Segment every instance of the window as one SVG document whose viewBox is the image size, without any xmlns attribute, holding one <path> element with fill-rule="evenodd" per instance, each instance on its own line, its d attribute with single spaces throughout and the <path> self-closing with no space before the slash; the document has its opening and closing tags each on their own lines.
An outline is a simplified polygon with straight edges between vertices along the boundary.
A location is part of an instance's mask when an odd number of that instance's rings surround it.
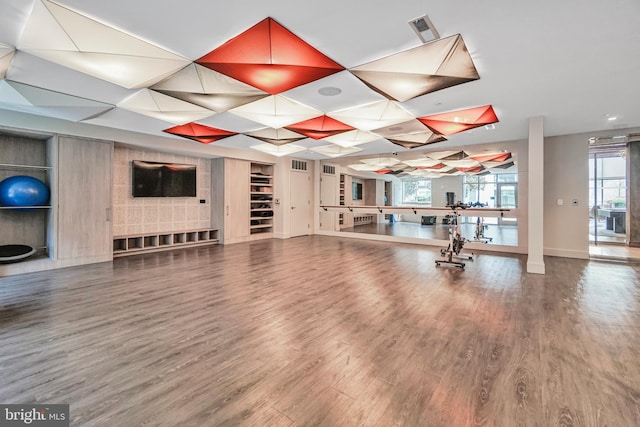
<svg viewBox="0 0 640 427">
<path fill-rule="evenodd" d="M 517 208 L 517 174 L 491 174 L 485 175 L 463 176 L 463 203 L 474 203 L 479 202 L 484 204 L 488 207 L 497 208 Z M 484 223 L 499 223 L 504 224 L 511 223 L 515 223 L 515 219 L 509 218 L 505 218 L 501 220 L 494 218 L 486 218 Z M 462 221 L 473 222 L 476 218 L 466 217 Z"/>
<path fill-rule="evenodd" d="M 609 157 L 598 155 L 597 160 L 592 157 L 589 160 L 589 200 L 590 206 L 596 205 L 607 209 L 626 208 L 626 160 L 617 154 Z M 597 171 L 598 177 L 594 181 L 594 162 L 597 162 Z M 594 188 L 597 184 L 597 200 L 594 199 Z"/>
<path fill-rule="evenodd" d="M 464 176 L 463 181 L 463 203 L 472 203 L 479 202 L 485 204 L 489 207 L 517 208 L 517 174 L 491 174 L 479 176 L 478 175 L 470 176 Z"/>
<path fill-rule="evenodd" d="M 413 181 L 403 181 L 402 186 L 402 204 L 426 204 L 431 205 L 431 180 L 417 180 Z"/>
</svg>

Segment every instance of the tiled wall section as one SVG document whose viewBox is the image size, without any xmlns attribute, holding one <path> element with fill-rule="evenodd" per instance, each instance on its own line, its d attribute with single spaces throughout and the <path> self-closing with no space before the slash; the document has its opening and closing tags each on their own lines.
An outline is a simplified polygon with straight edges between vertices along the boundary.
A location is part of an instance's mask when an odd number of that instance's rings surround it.
<svg viewBox="0 0 640 427">
<path fill-rule="evenodd" d="M 114 150 L 113 191 L 113 236 L 119 236 L 144 233 L 168 232 L 210 228 L 211 220 L 211 161 L 207 159 L 196 158 L 149 151 L 142 151 L 120 146 L 116 146 Z M 163 198 L 133 198 L 131 194 L 132 160 L 139 160 L 170 163 L 195 164 L 197 168 L 197 198 L 190 197 L 178 198 L 173 197 Z M 200 199 L 206 200 L 206 204 L 199 204 Z"/>
</svg>

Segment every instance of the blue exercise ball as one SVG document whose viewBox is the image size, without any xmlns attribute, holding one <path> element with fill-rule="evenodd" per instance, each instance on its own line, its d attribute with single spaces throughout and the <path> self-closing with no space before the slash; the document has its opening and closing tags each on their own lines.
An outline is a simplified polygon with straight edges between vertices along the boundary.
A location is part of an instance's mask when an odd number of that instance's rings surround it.
<svg viewBox="0 0 640 427">
<path fill-rule="evenodd" d="M 7 207 L 20 206 L 39 206 L 46 205 L 49 200 L 49 188 L 40 180 L 30 176 L 17 175 L 7 178 L 0 182 L 0 205 Z"/>
</svg>

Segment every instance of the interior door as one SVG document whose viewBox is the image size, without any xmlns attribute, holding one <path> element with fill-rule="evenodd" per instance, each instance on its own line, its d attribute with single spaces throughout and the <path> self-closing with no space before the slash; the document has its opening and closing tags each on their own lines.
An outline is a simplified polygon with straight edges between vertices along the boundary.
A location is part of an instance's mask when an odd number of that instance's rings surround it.
<svg viewBox="0 0 640 427">
<path fill-rule="evenodd" d="M 308 171 L 300 171 L 292 170 L 290 182 L 290 233 L 291 237 L 311 234 L 311 179 Z"/>
</svg>

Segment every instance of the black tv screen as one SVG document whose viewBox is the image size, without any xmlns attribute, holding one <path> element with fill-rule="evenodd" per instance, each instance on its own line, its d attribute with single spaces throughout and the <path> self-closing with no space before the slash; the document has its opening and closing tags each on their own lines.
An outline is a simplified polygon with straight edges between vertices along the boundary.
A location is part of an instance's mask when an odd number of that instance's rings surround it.
<svg viewBox="0 0 640 427">
<path fill-rule="evenodd" d="M 132 163 L 133 174 L 132 179 L 132 193 L 133 197 L 196 197 L 196 166 L 192 165 L 154 162 L 135 160 Z"/>
<path fill-rule="evenodd" d="M 363 187 L 361 183 L 356 183 L 355 181 L 352 185 L 352 199 L 355 200 L 361 200 L 362 198 L 362 189 Z"/>
</svg>

